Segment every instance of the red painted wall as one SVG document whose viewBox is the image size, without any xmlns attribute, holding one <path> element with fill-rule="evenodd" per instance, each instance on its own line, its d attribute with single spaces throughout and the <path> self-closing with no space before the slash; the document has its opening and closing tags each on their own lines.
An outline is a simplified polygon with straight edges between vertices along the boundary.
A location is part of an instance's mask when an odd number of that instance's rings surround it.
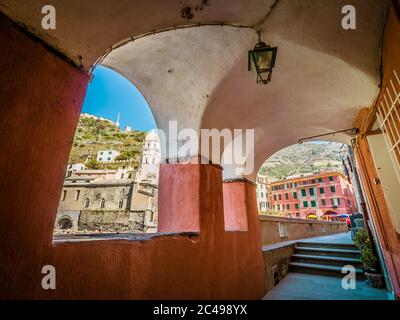
<svg viewBox="0 0 400 320">
<path fill-rule="evenodd" d="M 71 298 L 96 299 L 198 299 L 257 299 L 263 297 L 265 278 L 254 186 L 244 182 L 234 195 L 246 199 L 245 214 L 248 220 L 248 232 L 224 232 L 223 194 L 221 170 L 211 165 L 162 165 L 159 208 L 164 230 L 171 230 L 178 226 L 175 209 L 199 216 L 200 231 L 197 236 L 179 235 L 164 235 L 141 241 L 129 240 L 93 241 L 61 244 L 56 246 L 52 244 L 52 232 L 67 160 L 88 80 L 87 76 L 50 52 L 38 42 L 18 30 L 7 20 L 0 16 L 0 42 L 2 46 L 0 53 L 0 222 L 0 298 L 67 299 Z M 41 285 L 41 267 L 48 264 L 56 267 L 57 290 L 42 290 Z M 187 193 L 189 177 L 191 184 L 189 188 L 198 201 L 182 195 Z"/>
<path fill-rule="evenodd" d="M 245 198 L 246 194 L 244 189 L 248 189 L 247 183 L 237 183 L 229 182 L 223 184 L 224 204 L 224 209 L 225 231 L 248 231 L 248 223 L 247 210 L 246 208 L 248 199 Z"/>
</svg>

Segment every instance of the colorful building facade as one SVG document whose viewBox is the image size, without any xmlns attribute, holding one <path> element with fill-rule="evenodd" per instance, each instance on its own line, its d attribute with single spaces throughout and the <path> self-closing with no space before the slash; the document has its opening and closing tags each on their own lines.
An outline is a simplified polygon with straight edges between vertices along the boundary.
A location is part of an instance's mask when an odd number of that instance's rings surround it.
<svg viewBox="0 0 400 320">
<path fill-rule="evenodd" d="M 256 190 L 258 209 L 260 213 L 266 212 L 266 211 L 271 209 L 271 201 L 270 197 L 271 193 L 270 186 L 270 180 L 267 175 L 262 175 L 258 174 L 256 178 Z"/>
<path fill-rule="evenodd" d="M 282 180 L 276 181 L 271 183 L 271 189 L 272 207 L 277 211 L 284 211 L 289 217 L 300 218 L 308 218 L 315 219 L 335 213 L 340 214 L 350 214 L 358 211 L 353 188 L 350 182 L 342 173 L 336 172 L 323 172 L 325 173 L 296 176 Z"/>
</svg>

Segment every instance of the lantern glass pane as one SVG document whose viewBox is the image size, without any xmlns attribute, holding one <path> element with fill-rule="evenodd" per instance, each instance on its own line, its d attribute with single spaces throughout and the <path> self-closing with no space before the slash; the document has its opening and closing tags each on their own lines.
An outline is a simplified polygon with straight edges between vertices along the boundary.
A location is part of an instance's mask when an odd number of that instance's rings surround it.
<svg viewBox="0 0 400 320">
<path fill-rule="evenodd" d="M 256 64 L 256 66 L 259 71 L 263 70 L 267 70 L 271 69 L 271 64 L 273 52 L 270 50 L 266 51 L 256 51 L 252 54 L 254 54 L 254 60 Z"/>
</svg>

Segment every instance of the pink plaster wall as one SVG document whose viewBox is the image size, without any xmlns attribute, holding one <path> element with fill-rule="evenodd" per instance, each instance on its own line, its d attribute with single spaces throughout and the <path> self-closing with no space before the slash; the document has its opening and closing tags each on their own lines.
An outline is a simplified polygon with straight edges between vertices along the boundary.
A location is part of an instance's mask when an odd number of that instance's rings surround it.
<svg viewBox="0 0 400 320">
<path fill-rule="evenodd" d="M 115 240 L 52 244 L 52 235 L 58 202 L 69 152 L 88 81 L 88 76 L 49 51 L 34 39 L 21 32 L 5 18 L 0 17 L 0 40 L 2 47 L 0 54 L 0 131 L 0 281 L 1 285 L 0 299 L 240 299 L 260 299 L 265 293 L 265 278 L 254 185 L 246 184 L 238 189 L 239 195 L 247 200 L 243 209 L 248 221 L 248 232 L 226 232 L 224 222 L 222 177 L 220 169 L 211 165 L 161 165 L 160 208 L 161 230 L 168 231 L 179 229 L 200 229 L 196 235 L 167 234 L 136 240 Z M 49 264 L 56 268 L 56 290 L 43 290 L 41 286 L 41 267 Z"/>
</svg>

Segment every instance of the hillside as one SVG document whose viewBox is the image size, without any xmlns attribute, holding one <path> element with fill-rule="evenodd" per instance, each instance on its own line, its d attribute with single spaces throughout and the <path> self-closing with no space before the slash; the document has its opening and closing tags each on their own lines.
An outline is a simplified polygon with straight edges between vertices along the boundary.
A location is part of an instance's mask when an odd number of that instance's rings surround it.
<svg viewBox="0 0 400 320">
<path fill-rule="evenodd" d="M 110 121 L 97 119 L 83 115 L 81 115 L 78 124 L 69 158 L 69 163 L 85 163 L 87 159 L 92 159 L 85 164 L 92 169 L 98 168 L 113 169 L 119 166 L 118 164 L 100 164 L 95 161 L 99 150 L 114 149 L 121 153 L 116 160 L 127 160 L 132 159 L 132 165 L 137 167 L 140 160 L 140 155 L 146 132 L 138 131 L 122 132 L 115 124 Z"/>
<path fill-rule="evenodd" d="M 321 170 L 331 170 L 342 171 L 342 163 L 340 154 L 344 152 L 345 148 L 342 149 L 342 144 L 330 142 L 319 143 L 311 142 L 293 145 L 278 152 L 269 158 L 262 166 L 260 170 L 261 175 L 267 172 L 271 178 L 280 179 L 287 176 L 299 174 L 309 173 Z"/>
</svg>

